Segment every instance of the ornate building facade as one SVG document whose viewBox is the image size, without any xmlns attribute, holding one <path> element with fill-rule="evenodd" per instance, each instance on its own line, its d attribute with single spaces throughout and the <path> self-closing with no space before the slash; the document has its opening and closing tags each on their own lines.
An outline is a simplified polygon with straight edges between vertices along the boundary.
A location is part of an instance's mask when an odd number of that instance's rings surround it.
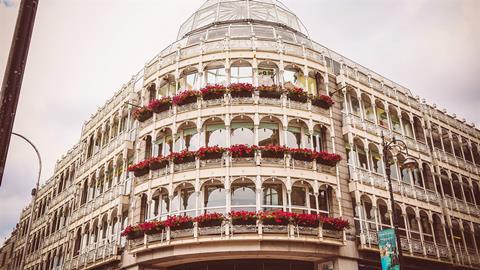
<svg viewBox="0 0 480 270">
<path fill-rule="evenodd" d="M 393 222 L 382 152 L 381 137 L 402 139 L 419 165 L 414 169 L 402 168 L 405 154 L 390 153 L 395 205 L 406 269 L 480 269 L 480 132 L 472 125 L 432 106 L 399 85 L 309 39 L 307 30 L 295 14 L 277 0 L 209 0 L 181 26 L 177 40 L 154 58 L 84 124 L 79 143 L 57 162 L 54 175 L 38 190 L 34 201 L 22 211 L 14 237 L 0 252 L 9 251 L 9 268 L 0 260 L 1 269 L 345 269 L 379 269 L 378 230 L 392 227 Z M 228 213 L 241 210 L 258 211 L 275 210 L 344 218 L 350 221 L 350 228 L 335 234 L 324 228 L 309 231 L 290 225 L 279 228 L 261 224 L 239 227 L 226 222 L 213 231 L 195 225 L 192 229 L 180 231 L 165 230 L 128 240 L 120 234 L 127 226 L 154 220 L 164 220 L 169 216 L 197 216 L 207 213 Z M 230 151 L 211 159 L 183 156 L 183 162 L 173 159 L 156 167 L 151 166 L 137 174 L 126 169 L 133 164 L 142 165 L 142 161 L 219 145 L 226 148 L 236 145 L 259 146 L 275 145 L 341 155 L 344 159 L 335 165 L 296 158 L 293 151 L 283 153 L 281 157 L 269 156 L 259 150 L 248 156 L 237 156 Z M 223 85 L 227 91 L 213 97 L 193 91 L 210 85 Z M 310 96 L 295 96 L 290 92 L 263 91 L 279 89 L 302 89 Z M 257 87 L 248 94 L 234 94 L 233 87 Z M 163 109 L 146 105 L 160 104 L 173 95 L 173 102 Z M 335 102 L 332 107 L 321 105 L 330 96 Z"/>
</svg>

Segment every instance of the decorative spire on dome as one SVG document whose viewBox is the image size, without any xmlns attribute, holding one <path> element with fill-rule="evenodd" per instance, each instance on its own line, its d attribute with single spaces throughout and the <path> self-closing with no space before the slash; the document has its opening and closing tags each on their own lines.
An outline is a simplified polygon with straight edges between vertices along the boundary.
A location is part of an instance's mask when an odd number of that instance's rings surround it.
<svg viewBox="0 0 480 270">
<path fill-rule="evenodd" d="M 179 31 L 178 38 L 179 40 L 191 32 L 196 30 L 205 28 L 211 25 L 247 21 L 262 23 L 274 24 L 289 28 L 290 29 L 308 35 L 308 32 L 296 15 L 287 8 L 284 4 L 277 0 L 208 0 L 182 25 Z"/>
</svg>

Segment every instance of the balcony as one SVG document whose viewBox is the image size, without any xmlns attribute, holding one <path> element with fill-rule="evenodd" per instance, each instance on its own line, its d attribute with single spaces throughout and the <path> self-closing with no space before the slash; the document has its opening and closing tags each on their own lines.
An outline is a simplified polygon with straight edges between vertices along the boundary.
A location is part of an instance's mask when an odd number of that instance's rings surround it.
<svg viewBox="0 0 480 270">
<path fill-rule="evenodd" d="M 335 231 L 323 229 L 321 227 L 317 228 L 298 227 L 293 225 L 264 225 L 260 224 L 254 225 L 232 225 L 228 223 L 222 226 L 201 228 L 195 226 L 193 229 L 171 231 L 167 229 L 159 233 L 144 236 L 133 240 L 129 240 L 128 246 L 131 253 L 139 253 L 154 249 L 170 247 L 178 245 L 219 242 L 220 245 L 225 240 L 228 246 L 228 241 L 265 241 L 265 240 L 321 244 L 335 246 L 343 246 L 346 242 L 346 235 L 344 231 Z"/>
<path fill-rule="evenodd" d="M 62 269 L 68 270 L 73 269 L 91 269 L 96 268 L 103 269 L 101 267 L 107 264 L 117 261 L 121 259 L 119 252 L 120 247 L 114 242 L 110 243 L 103 242 L 93 245 L 91 245 L 89 250 L 82 253 L 76 256 L 71 259 L 66 260 Z"/>
</svg>

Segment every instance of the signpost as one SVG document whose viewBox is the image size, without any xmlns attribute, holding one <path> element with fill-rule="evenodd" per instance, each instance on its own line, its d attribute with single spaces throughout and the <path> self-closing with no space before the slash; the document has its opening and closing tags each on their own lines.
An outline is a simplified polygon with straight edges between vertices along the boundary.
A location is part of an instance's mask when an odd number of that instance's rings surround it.
<svg viewBox="0 0 480 270">
<path fill-rule="evenodd" d="M 382 270 L 400 270 L 398 251 L 396 240 L 395 229 L 385 229 L 378 232 L 378 239 L 380 254 Z"/>
</svg>

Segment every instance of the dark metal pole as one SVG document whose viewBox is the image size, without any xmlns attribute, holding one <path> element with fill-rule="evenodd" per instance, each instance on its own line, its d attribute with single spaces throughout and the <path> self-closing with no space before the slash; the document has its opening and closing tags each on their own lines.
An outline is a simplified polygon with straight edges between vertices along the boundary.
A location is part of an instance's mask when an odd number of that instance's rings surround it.
<svg viewBox="0 0 480 270">
<path fill-rule="evenodd" d="M 25 68 L 32 33 L 35 19 L 36 12 L 39 0 L 22 0 L 20 4 L 18 18 L 17 18 L 15 30 L 12 41 L 8 60 L 0 94 L 0 187 L 2 182 L 5 165 L 13 126 Z"/>
<path fill-rule="evenodd" d="M 404 269 L 402 268 L 403 262 L 403 252 L 401 244 L 401 241 L 398 228 L 398 224 L 395 206 L 394 196 L 393 192 L 391 176 L 391 171 L 390 167 L 388 163 L 388 148 L 389 148 L 385 140 L 385 138 L 383 134 L 382 135 L 382 139 L 383 153 L 385 170 L 387 177 L 389 188 L 389 192 L 392 211 L 392 219 L 394 227 L 394 231 L 396 236 L 397 248 L 398 253 L 399 265 L 400 269 Z M 393 140 L 395 141 L 395 137 Z"/>
</svg>

